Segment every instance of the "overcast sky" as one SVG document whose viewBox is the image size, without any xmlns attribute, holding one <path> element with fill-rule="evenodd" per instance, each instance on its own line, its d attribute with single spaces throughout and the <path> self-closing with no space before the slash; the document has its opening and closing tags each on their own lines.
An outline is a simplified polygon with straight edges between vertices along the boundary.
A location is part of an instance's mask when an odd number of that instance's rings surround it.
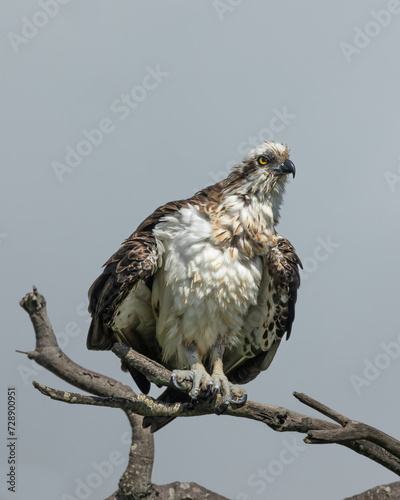
<svg viewBox="0 0 400 500">
<path fill-rule="evenodd" d="M 102 500 L 114 491 L 128 457 L 127 422 L 123 413 L 114 409 L 70 406 L 47 399 L 32 388 L 32 380 L 65 390 L 71 387 L 14 351 L 34 348 L 34 334 L 28 317 L 17 303 L 34 283 L 46 297 L 51 320 L 66 354 L 80 364 L 130 384 L 114 354 L 86 351 L 87 291 L 110 255 L 149 213 L 165 202 L 186 197 L 226 176 L 231 166 L 252 146 L 267 139 L 287 143 L 298 173 L 287 189 L 279 231 L 293 243 L 305 266 L 291 339 L 282 345 L 271 367 L 246 387 L 250 399 L 313 414 L 293 398 L 292 391 L 304 392 L 350 417 L 372 424 L 395 436 L 399 434 L 398 382 L 400 374 L 399 280 L 400 136 L 399 89 L 400 4 L 397 0 L 316 2 L 250 0 L 141 2 L 136 0 L 24 1 L 2 3 L 0 19 L 3 79 L 2 104 L 2 162 L 0 236 L 2 325 L 0 423 L 2 481 L 0 495 L 3 499 Z M 276 433 L 257 422 L 217 416 L 177 420 L 157 434 L 154 482 L 195 481 L 232 499 L 307 500 L 336 500 L 397 479 L 394 474 L 341 446 L 304 446 L 301 435 Z M 18 493 L 6 491 L 6 388 L 16 386 L 18 395 Z M 113 451 L 123 456 L 107 479 L 97 473 L 98 464 L 109 461 Z"/>
</svg>

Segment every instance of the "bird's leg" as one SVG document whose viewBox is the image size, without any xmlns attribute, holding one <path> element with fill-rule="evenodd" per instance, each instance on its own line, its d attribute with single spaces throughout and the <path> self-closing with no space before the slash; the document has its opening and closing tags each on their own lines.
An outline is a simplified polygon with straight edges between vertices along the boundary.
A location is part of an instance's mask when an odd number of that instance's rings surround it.
<svg viewBox="0 0 400 500">
<path fill-rule="evenodd" d="M 188 370 L 173 370 L 171 376 L 171 381 L 176 388 L 180 390 L 184 389 L 180 384 L 184 381 L 192 381 L 192 388 L 189 394 L 192 399 L 196 400 L 201 390 L 207 390 L 210 380 L 210 376 L 207 372 L 200 358 L 197 348 L 193 343 L 187 349 L 187 353 L 190 369 Z"/>
<path fill-rule="evenodd" d="M 226 410 L 230 403 L 231 403 L 239 407 L 245 404 L 247 399 L 247 395 L 245 390 L 231 383 L 228 379 L 223 370 L 223 361 L 224 345 L 216 345 L 212 350 L 213 371 L 211 377 L 211 385 L 209 382 L 209 394 L 211 394 L 213 398 L 219 392 L 224 400 L 220 409 L 220 413 Z"/>
<path fill-rule="evenodd" d="M 188 357 L 189 370 L 173 370 L 171 376 L 171 381 L 176 388 L 180 390 L 185 390 L 180 384 L 185 381 L 192 381 L 192 388 L 189 394 L 193 401 L 197 399 L 201 391 L 207 391 L 206 397 L 211 397 L 213 400 L 219 392 L 222 396 L 223 402 L 218 413 L 225 411 L 230 403 L 239 407 L 246 403 L 247 397 L 245 390 L 231 383 L 228 379 L 223 370 L 223 362 L 224 346 L 220 343 L 212 348 L 211 355 L 213 370 L 211 377 L 207 372 L 201 360 L 196 346 L 193 344 L 186 348 L 186 353 Z"/>
</svg>

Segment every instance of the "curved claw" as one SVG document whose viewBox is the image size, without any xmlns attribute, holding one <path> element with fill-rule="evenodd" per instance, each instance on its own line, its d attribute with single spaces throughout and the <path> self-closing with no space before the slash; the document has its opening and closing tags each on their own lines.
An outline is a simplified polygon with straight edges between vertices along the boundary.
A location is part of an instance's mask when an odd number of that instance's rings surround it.
<svg viewBox="0 0 400 500">
<path fill-rule="evenodd" d="M 219 381 L 218 380 L 214 382 L 212 382 L 212 390 L 209 396 L 209 401 L 211 402 L 215 400 L 217 396 L 221 389 L 221 385 Z"/>
<path fill-rule="evenodd" d="M 205 396 L 206 399 L 209 399 L 211 396 L 211 401 L 213 400 L 214 396 L 214 385 L 212 381 L 210 381 L 207 385 L 207 392 Z"/>
<path fill-rule="evenodd" d="M 186 392 L 186 390 L 178 381 L 178 379 L 176 371 L 174 370 L 171 374 L 171 382 L 174 386 L 177 389 L 181 391 Z M 189 370 L 188 374 L 185 374 L 184 380 L 192 380 L 193 382 L 193 377 L 191 372 Z"/>
<path fill-rule="evenodd" d="M 218 394 L 219 390 L 214 387 L 214 389 L 211 395 L 210 399 L 210 403 L 213 402 L 216 398 Z"/>
<path fill-rule="evenodd" d="M 228 395 L 225 399 L 223 403 L 219 408 L 216 413 L 218 415 L 220 415 L 226 411 L 229 405 L 232 401 L 232 399 L 230 395 Z"/>
<path fill-rule="evenodd" d="M 247 401 L 247 393 L 245 393 L 237 400 L 231 400 L 231 404 L 237 407 L 238 408 L 242 407 Z"/>
<path fill-rule="evenodd" d="M 177 381 L 177 377 L 175 373 L 173 372 L 172 371 L 171 378 L 171 382 L 174 386 L 176 388 L 179 390 L 182 390 L 182 388 Z"/>
</svg>

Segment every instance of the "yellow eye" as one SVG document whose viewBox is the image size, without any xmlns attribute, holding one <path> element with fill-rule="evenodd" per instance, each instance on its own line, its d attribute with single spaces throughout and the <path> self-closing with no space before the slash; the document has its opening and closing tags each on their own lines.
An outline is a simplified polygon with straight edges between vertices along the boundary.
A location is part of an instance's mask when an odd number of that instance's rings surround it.
<svg viewBox="0 0 400 500">
<path fill-rule="evenodd" d="M 264 156 L 260 156 L 258 159 L 259 164 L 261 165 L 265 165 L 267 164 L 267 160 Z"/>
</svg>

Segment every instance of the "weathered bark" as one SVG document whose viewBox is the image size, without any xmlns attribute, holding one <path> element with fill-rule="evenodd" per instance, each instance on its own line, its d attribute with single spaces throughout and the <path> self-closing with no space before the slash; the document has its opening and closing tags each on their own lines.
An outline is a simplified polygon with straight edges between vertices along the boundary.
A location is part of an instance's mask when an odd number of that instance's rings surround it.
<svg viewBox="0 0 400 500">
<path fill-rule="evenodd" d="M 396 482 L 390 484 L 378 486 L 362 493 L 345 499 L 343 500 L 398 500 L 400 497 L 400 482 Z"/>
<path fill-rule="evenodd" d="M 162 403 L 142 394 L 137 395 L 131 388 L 109 377 L 93 372 L 74 363 L 60 349 L 47 315 L 45 298 L 34 289 L 33 293 L 26 294 L 20 305 L 28 312 L 35 330 L 36 340 L 35 350 L 27 353 L 28 357 L 74 386 L 93 395 L 86 395 L 56 390 L 35 382 L 34 387 L 53 399 L 71 404 L 81 404 L 119 408 L 126 412 L 132 431 L 132 440 L 127 468 L 120 479 L 118 491 L 106 500 L 167 499 L 195 499 L 224 500 L 221 496 L 194 483 L 174 483 L 160 486 L 152 483 L 151 478 L 154 456 L 153 434 L 142 428 L 142 416 L 160 416 L 189 417 L 220 413 L 219 409 L 222 402 L 220 395 L 213 401 L 203 400 L 196 403 Z M 293 393 L 297 399 L 336 422 L 330 422 L 291 411 L 285 408 L 248 401 L 242 408 L 229 407 L 223 414 L 260 421 L 278 432 L 296 432 L 308 434 L 303 441 L 310 444 L 336 443 L 351 449 L 371 459 L 400 476 L 400 442 L 375 428 L 352 420 L 301 393 Z M 171 386 L 171 372 L 166 368 L 134 351 L 124 344 L 116 344 L 112 351 L 127 363 L 143 373 L 151 381 L 161 386 Z M 357 496 L 352 498 L 357 500 L 400 497 Z M 381 488 L 397 488 L 398 482 Z M 184 389 L 190 391 L 189 383 Z"/>
</svg>

